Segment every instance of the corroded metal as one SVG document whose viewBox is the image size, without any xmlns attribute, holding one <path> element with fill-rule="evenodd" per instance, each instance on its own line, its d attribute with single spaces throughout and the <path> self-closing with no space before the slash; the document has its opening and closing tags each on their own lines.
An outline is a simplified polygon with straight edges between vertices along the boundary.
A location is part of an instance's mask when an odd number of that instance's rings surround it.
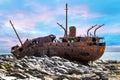
<svg viewBox="0 0 120 80">
<path fill-rule="evenodd" d="M 76 27 L 74 26 L 70 26 L 69 29 L 69 37 L 76 37 Z"/>
<path fill-rule="evenodd" d="M 91 27 L 87 30 L 87 36 L 89 36 L 89 31 L 96 26 L 98 25 L 95 25 Z"/>
<path fill-rule="evenodd" d="M 19 41 L 22 47 L 22 42 L 15 28 L 14 29 L 14 25 L 13 25 L 11 20 L 10 19 L 10 23 L 13 29 L 16 34 Z"/>
<path fill-rule="evenodd" d="M 64 31 L 64 37 L 66 37 L 66 30 L 61 24 L 57 23 Z"/>
<path fill-rule="evenodd" d="M 66 36 L 65 37 L 69 36 L 68 35 L 67 31 L 68 33 L 68 4 L 66 2 L 66 10 L 65 8 L 66 12 L 66 31 L 65 32 Z"/>
<path fill-rule="evenodd" d="M 101 24 L 103 25 L 99 25 L 94 31 L 94 36 L 96 36 L 96 31 L 100 28 L 106 24 Z"/>
<path fill-rule="evenodd" d="M 27 39 L 26 40 L 23 44 L 23 46 L 19 46 L 17 45 L 11 48 L 11 53 L 15 55 L 17 58 L 21 58 L 25 56 L 41 56 L 45 55 L 50 56 L 58 56 L 66 58 L 72 60 L 82 61 L 84 62 L 93 61 L 98 59 L 103 55 L 105 48 L 105 44 L 104 39 L 103 37 L 89 36 L 86 37 L 76 36 L 76 29 L 73 25 L 71 28 L 70 26 L 69 34 L 67 34 L 67 38 L 64 34 L 64 36 L 59 38 L 60 39 L 56 39 L 56 36 L 51 34 L 51 35 L 46 36 L 42 37 L 35 38 L 31 40 Z M 65 28 L 61 25 L 58 23 L 56 23 L 64 29 L 65 32 L 66 30 L 66 28 Z M 66 34 L 66 32 L 63 33 Z"/>
</svg>

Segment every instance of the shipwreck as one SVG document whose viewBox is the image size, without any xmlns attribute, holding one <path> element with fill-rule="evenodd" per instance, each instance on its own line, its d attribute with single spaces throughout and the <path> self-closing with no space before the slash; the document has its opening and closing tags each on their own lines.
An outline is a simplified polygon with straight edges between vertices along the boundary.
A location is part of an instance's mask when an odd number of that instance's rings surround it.
<svg viewBox="0 0 120 80">
<path fill-rule="evenodd" d="M 17 36 L 19 41 L 22 44 L 19 46 L 17 45 L 12 47 L 11 49 L 11 53 L 17 58 L 23 58 L 25 56 L 41 56 L 45 55 L 50 56 L 58 56 L 72 60 L 87 62 L 90 61 L 94 61 L 98 59 L 103 55 L 105 48 L 105 44 L 104 37 L 100 37 L 96 36 L 96 32 L 99 28 L 103 26 L 104 24 L 97 27 L 96 26 L 98 25 L 95 25 L 91 27 L 87 30 L 87 36 L 76 36 L 76 27 L 74 26 L 70 26 L 69 29 L 69 33 L 68 30 L 68 7 L 66 3 L 66 27 L 63 27 L 61 24 L 57 23 L 64 31 L 64 36 L 59 38 L 60 39 L 56 39 L 56 36 L 51 34 L 51 35 L 46 36 L 42 37 L 35 38 L 31 40 L 30 39 L 26 39 L 26 40 L 23 44 L 12 22 L 10 20 L 10 23 L 12 26 Z M 91 37 L 90 33 L 89 33 L 91 29 L 95 28 L 94 33 Z"/>
</svg>

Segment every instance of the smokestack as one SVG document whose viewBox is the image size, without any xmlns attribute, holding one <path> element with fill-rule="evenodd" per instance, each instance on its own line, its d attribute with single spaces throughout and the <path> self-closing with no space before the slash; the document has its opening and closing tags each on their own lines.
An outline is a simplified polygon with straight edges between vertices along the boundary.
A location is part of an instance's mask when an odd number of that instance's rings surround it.
<svg viewBox="0 0 120 80">
<path fill-rule="evenodd" d="M 74 26 L 70 26 L 69 29 L 69 37 L 76 37 L 76 27 Z"/>
</svg>

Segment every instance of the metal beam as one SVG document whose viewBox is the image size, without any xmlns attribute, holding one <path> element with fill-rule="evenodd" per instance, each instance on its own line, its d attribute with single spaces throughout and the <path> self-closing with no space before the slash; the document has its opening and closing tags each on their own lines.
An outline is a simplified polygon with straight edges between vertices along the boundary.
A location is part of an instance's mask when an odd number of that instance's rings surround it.
<svg viewBox="0 0 120 80">
<path fill-rule="evenodd" d="M 91 27 L 87 30 L 87 36 L 89 36 L 89 31 L 96 26 L 97 26 L 97 24 Z"/>
<path fill-rule="evenodd" d="M 99 25 L 94 31 L 94 35 L 96 38 L 96 31 L 100 28 L 106 24 L 101 24 L 103 25 Z"/>
<path fill-rule="evenodd" d="M 12 25 L 12 21 L 10 19 L 10 23 L 13 29 L 16 34 L 19 41 L 22 47 L 22 45 L 23 45 L 21 40 L 13 24 Z"/>
</svg>

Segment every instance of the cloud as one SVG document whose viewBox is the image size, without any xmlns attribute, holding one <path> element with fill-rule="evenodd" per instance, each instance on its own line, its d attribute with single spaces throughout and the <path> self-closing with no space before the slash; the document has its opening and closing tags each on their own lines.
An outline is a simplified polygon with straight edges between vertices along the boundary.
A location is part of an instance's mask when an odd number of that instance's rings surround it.
<svg viewBox="0 0 120 80">
<path fill-rule="evenodd" d="M 91 18 L 96 17 L 101 15 L 98 13 L 91 13 L 90 10 L 89 6 L 85 5 L 75 5 L 77 6 L 73 6 L 71 7 L 72 11 L 71 9 L 71 14 L 73 14 L 81 16 L 84 18 Z"/>
<path fill-rule="evenodd" d="M 13 13 L 8 14 L 5 16 L 4 16 L 7 20 L 3 23 L 6 23 L 4 24 L 8 26 L 9 22 L 8 24 L 8 20 L 10 20 L 11 19 L 15 25 L 15 26 L 23 28 L 31 28 L 36 27 L 34 26 L 38 23 L 40 23 L 50 24 L 56 21 L 54 20 L 57 18 L 54 18 L 60 15 L 62 11 L 52 11 L 52 10 L 48 8 L 49 9 L 44 10 L 46 11 L 41 12 L 37 12 L 33 10 L 32 12 L 27 12 L 27 13 L 23 11 L 24 12 L 17 13 L 11 14 Z"/>
<path fill-rule="evenodd" d="M 14 45 L 19 42 L 16 40 L 16 39 L 8 37 L 2 37 L 4 38 L 0 38 L 0 41 L 1 47 L 9 47 Z"/>
<path fill-rule="evenodd" d="M 120 45 L 116 45 L 118 46 L 107 46 L 106 49 L 107 52 L 120 52 Z"/>
<path fill-rule="evenodd" d="M 4 13 L 0 12 L 0 16 L 4 15 L 2 14 Z"/>
</svg>

